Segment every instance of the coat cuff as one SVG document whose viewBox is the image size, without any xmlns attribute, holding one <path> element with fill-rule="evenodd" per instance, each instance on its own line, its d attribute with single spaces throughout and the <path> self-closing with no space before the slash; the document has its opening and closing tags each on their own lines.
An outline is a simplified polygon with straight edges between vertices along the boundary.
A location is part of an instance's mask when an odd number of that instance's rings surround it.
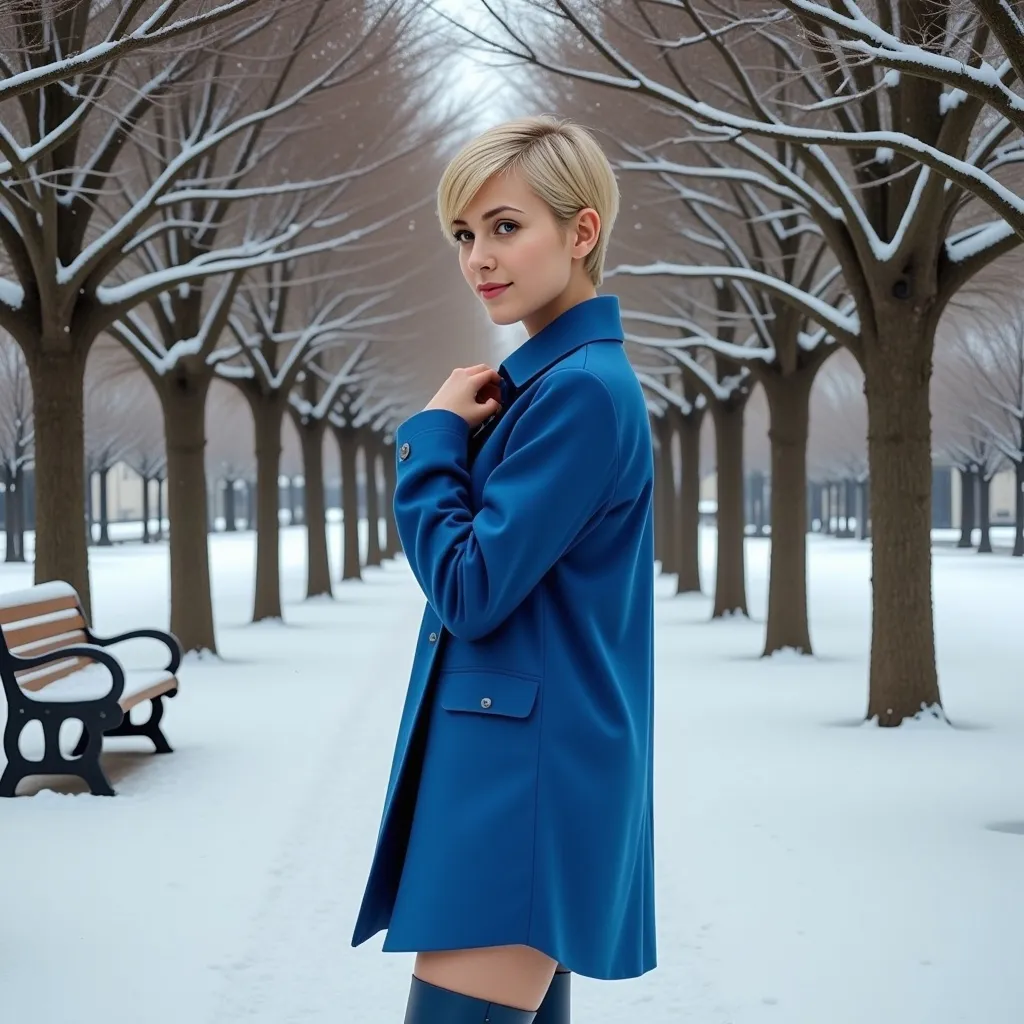
<svg viewBox="0 0 1024 1024">
<path fill-rule="evenodd" d="M 395 434 L 396 459 L 399 467 L 413 460 L 419 461 L 420 456 L 427 455 L 431 460 L 450 461 L 453 456 L 466 458 L 471 427 L 461 416 L 448 410 L 440 409 L 430 409 L 414 414 L 400 425 Z"/>
</svg>

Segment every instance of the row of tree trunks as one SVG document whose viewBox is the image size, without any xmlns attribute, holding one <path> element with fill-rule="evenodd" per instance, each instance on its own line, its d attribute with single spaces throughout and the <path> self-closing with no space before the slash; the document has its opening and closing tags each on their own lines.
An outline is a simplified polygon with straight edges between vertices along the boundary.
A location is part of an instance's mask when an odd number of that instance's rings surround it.
<svg viewBox="0 0 1024 1024">
<path fill-rule="evenodd" d="M 819 359 L 788 374 L 765 375 L 764 382 L 771 415 L 771 546 L 768 616 L 763 654 L 768 655 L 784 648 L 812 654 L 808 625 L 806 567 L 807 499 L 806 463 L 811 385 L 820 363 Z M 656 538 L 663 555 L 663 570 L 677 573 L 677 593 L 700 592 L 699 551 L 700 436 L 702 409 L 687 413 L 675 408 L 655 424 L 659 442 L 658 474 L 661 478 L 657 499 L 663 525 Z M 748 394 L 740 391 L 731 402 L 709 402 L 716 429 L 718 497 L 718 542 L 714 617 L 747 613 L 745 582 L 745 515 L 743 455 L 743 422 Z M 673 437 L 678 440 L 680 482 L 677 488 Z"/>
</svg>

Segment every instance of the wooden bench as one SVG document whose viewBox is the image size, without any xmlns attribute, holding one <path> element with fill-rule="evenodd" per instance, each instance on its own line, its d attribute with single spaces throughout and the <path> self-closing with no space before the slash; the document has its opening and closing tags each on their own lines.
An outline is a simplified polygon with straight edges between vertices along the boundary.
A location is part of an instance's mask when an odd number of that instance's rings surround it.
<svg viewBox="0 0 1024 1024">
<path fill-rule="evenodd" d="M 65 582 L 51 582 L 14 592 L 0 593 L 0 670 L 8 711 L 3 741 L 7 764 L 0 781 L 0 796 L 12 797 L 20 780 L 31 775 L 74 775 L 83 778 L 94 795 L 115 795 L 100 763 L 103 735 L 149 737 L 159 754 L 172 751 L 160 727 L 164 698 L 176 696 L 178 685 L 176 675 L 182 656 L 181 645 L 173 634 L 153 629 L 140 629 L 104 639 L 93 634 L 85 619 L 76 590 Z M 146 637 L 164 642 L 170 653 L 170 662 L 164 670 L 126 670 L 106 648 L 119 642 Z M 41 723 L 45 746 L 41 761 L 24 758 L 18 742 L 24 729 L 32 720 Z M 80 721 L 83 734 L 69 757 L 60 749 L 60 731 L 64 721 Z M 147 700 L 152 704 L 148 720 L 140 724 L 132 723 L 129 710 Z"/>
</svg>

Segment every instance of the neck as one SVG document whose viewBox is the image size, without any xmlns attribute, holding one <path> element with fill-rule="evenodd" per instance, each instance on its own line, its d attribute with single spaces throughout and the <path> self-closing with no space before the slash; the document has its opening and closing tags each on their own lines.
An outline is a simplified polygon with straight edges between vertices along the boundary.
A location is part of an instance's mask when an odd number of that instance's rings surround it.
<svg viewBox="0 0 1024 1024">
<path fill-rule="evenodd" d="M 529 337 L 532 337 L 555 320 L 560 315 L 581 302 L 597 297 L 597 292 L 595 287 L 587 276 L 581 280 L 572 280 L 567 288 L 553 300 L 523 318 L 522 323 Z"/>
</svg>

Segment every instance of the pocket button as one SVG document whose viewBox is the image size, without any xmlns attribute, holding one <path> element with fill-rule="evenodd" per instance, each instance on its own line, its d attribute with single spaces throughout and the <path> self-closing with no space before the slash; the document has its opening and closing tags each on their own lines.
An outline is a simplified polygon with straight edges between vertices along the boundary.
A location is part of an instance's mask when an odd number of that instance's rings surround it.
<svg viewBox="0 0 1024 1024">
<path fill-rule="evenodd" d="M 430 632 L 428 639 L 430 643 L 435 643 L 438 638 L 437 632 Z"/>
<path fill-rule="evenodd" d="M 492 700 L 488 697 L 481 698 L 480 704 L 482 708 L 486 709 L 490 708 L 492 704 Z"/>
</svg>

